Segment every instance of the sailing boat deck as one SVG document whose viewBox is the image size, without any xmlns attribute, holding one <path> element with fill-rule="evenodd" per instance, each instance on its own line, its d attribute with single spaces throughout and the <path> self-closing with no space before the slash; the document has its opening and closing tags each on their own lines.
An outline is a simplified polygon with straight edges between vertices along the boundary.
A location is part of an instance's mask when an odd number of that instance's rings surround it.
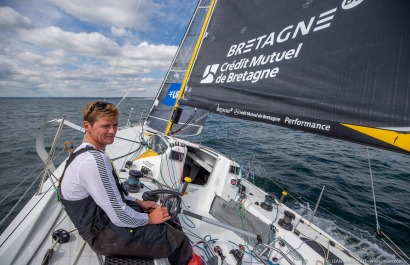
<svg viewBox="0 0 410 265">
<path fill-rule="evenodd" d="M 180 214 L 180 222 L 184 231 L 197 246 L 195 250 L 206 260 L 211 257 L 207 247 L 218 248 L 227 265 L 239 262 L 231 252 L 243 254 L 242 263 L 264 264 L 257 258 L 258 252 L 251 254 L 257 240 L 232 231 L 231 226 L 235 226 L 235 218 L 240 222 L 235 229 L 253 231 L 252 226 L 263 224 L 262 230 L 267 234 L 259 234 L 268 246 L 261 244 L 257 246 L 260 255 L 269 254 L 268 259 L 280 264 L 315 264 L 319 261 L 324 261 L 326 257 L 333 257 L 333 264 L 347 264 L 347 260 L 354 259 L 356 264 L 359 260 L 321 230 L 275 199 L 272 210 L 264 210 L 261 206 L 268 194 L 242 178 L 239 165 L 214 150 L 176 138 L 157 135 L 156 146 L 147 146 L 136 143 L 137 139 L 147 142 L 152 137 L 142 133 L 141 127 L 131 127 L 118 131 L 118 137 L 107 152 L 113 160 L 123 182 L 127 180 L 131 169 L 144 171 L 143 166 L 150 167 L 150 171 L 141 179 L 143 186 L 139 192 L 131 195 L 141 198 L 143 192 L 157 189 L 165 186 L 176 188 L 181 184 L 180 176 L 185 165 L 190 165 L 193 182 L 189 184 L 185 194 L 182 198 L 182 214 Z M 53 247 L 52 232 L 59 229 L 75 231 L 75 228 L 57 200 L 50 178 L 44 186 L 42 194 L 34 197 L 0 238 L 2 245 L 0 255 L 6 264 L 40 264 L 49 248 Z M 88 245 L 77 233 L 72 231 L 69 243 L 57 243 L 49 264 L 97 264 L 103 262 L 103 258 L 92 251 Z M 281 222 L 285 217 L 285 212 L 292 213 L 295 217 L 291 222 L 293 228 L 283 228 Z M 144 156 L 144 152 L 160 147 L 166 151 L 156 156 Z M 64 163 L 53 173 L 57 180 L 64 167 Z M 184 157 L 176 159 L 171 153 L 177 151 Z M 167 260 L 155 260 L 156 264 L 167 264 Z M 189 213 L 199 215 L 203 220 L 192 218 Z M 125 167 L 127 161 L 133 161 L 129 168 Z M 209 176 L 200 172 L 207 171 Z M 154 160 L 163 162 L 154 164 Z M 314 241 L 316 246 L 309 243 Z M 208 218 L 212 223 L 207 222 Z"/>
</svg>

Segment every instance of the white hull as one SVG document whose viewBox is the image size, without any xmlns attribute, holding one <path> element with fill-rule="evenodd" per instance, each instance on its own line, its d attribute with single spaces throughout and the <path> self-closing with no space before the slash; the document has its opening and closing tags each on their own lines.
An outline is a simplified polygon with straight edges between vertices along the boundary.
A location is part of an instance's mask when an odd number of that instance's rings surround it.
<svg viewBox="0 0 410 265">
<path fill-rule="evenodd" d="M 269 264 L 306 264 L 311 265 L 326 264 L 324 256 L 331 252 L 346 264 L 361 264 L 360 260 L 320 229 L 306 220 L 282 203 L 274 206 L 272 211 L 263 210 L 260 205 L 264 201 L 266 193 L 243 178 L 235 168 L 240 167 L 235 162 L 215 151 L 187 141 L 168 137 L 162 138 L 153 147 L 168 147 L 161 155 L 143 155 L 148 147 L 139 145 L 141 135 L 147 142 L 150 137 L 141 133 L 142 127 L 128 127 L 118 131 L 115 143 L 107 148 L 107 152 L 112 159 L 122 181 L 128 180 L 129 169 L 125 169 L 125 161 L 133 161 L 132 169 L 141 170 L 143 166 L 150 171 L 144 173 L 149 177 L 140 179 L 144 186 L 140 192 L 132 195 L 141 198 L 143 191 L 159 189 L 157 182 L 173 187 L 180 187 L 184 164 L 190 165 L 190 176 L 194 180 L 188 186 L 186 195 L 182 197 L 182 209 L 215 221 L 215 217 L 209 213 L 216 198 L 234 204 L 239 202 L 247 212 L 268 225 L 272 223 L 276 229 L 274 250 L 270 251 Z M 0 256 L 1 264 L 41 264 L 48 249 L 53 246 L 51 232 L 60 228 L 70 232 L 75 229 L 62 207 L 61 203 L 57 202 L 54 185 L 59 183 L 53 178 L 48 178 L 40 195 L 34 196 L 0 237 Z M 228 229 L 187 216 L 179 216 L 184 230 L 194 244 L 198 243 L 194 250 L 207 260 L 210 253 L 203 252 L 204 244 L 200 241 L 206 241 L 211 248 L 220 247 L 225 258 L 223 264 L 238 264 L 232 252 L 238 249 L 239 244 L 246 246 L 242 261 L 243 263 L 264 264 L 248 253 L 253 250 L 253 244 L 246 243 L 240 235 Z M 105 257 L 97 256 L 75 230 L 72 234 L 69 243 L 56 244 L 49 264 L 102 264 Z M 295 215 L 290 232 L 277 223 L 284 217 L 285 210 Z M 322 256 L 313 249 L 308 241 L 304 242 L 301 238 L 308 238 L 324 247 Z M 240 180 L 247 189 L 240 195 L 238 185 L 231 185 L 231 180 Z M 171 150 L 182 154 L 181 160 L 169 158 Z M 56 178 L 60 177 L 65 163 L 61 164 L 53 174 Z M 155 264 L 167 264 L 167 259 L 155 260 Z M 129 153 L 138 149 L 137 153 Z M 56 182 L 52 185 L 52 179 Z M 293 248 L 294 252 L 289 251 Z"/>
</svg>

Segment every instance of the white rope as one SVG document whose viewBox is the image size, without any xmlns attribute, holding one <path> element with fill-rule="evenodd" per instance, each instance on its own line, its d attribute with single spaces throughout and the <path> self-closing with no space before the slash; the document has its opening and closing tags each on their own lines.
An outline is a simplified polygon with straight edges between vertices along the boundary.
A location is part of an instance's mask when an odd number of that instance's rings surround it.
<svg viewBox="0 0 410 265">
<path fill-rule="evenodd" d="M 369 170 L 371 181 L 372 193 L 373 197 L 374 207 L 376 222 L 376 226 L 377 232 L 379 235 L 380 231 L 380 227 L 378 219 L 377 209 L 375 196 L 374 185 L 372 173 L 371 166 L 370 157 L 368 147 L 367 150 L 368 158 Z"/>
<path fill-rule="evenodd" d="M 395 244 L 387 235 L 383 234 L 393 245 L 395 247 L 396 247 L 397 250 L 402 253 L 403 256 L 407 258 L 408 261 L 410 261 L 410 260 L 409 256 L 406 255 L 400 248 L 400 247 Z M 388 245 L 384 240 L 382 241 L 384 241 L 386 245 Z M 404 260 L 403 257 L 402 259 Z"/>
<path fill-rule="evenodd" d="M 388 248 L 389 246 L 390 250 L 391 250 L 403 261 L 405 261 L 403 257 L 398 253 L 397 252 L 394 248 L 389 245 L 385 240 L 381 239 L 381 241 L 383 241 Z M 399 247 L 398 247 L 386 236 L 389 240 L 389 241 L 393 243 L 393 244 L 401 253 L 405 255 L 405 258 L 406 256 L 409 261 L 410 261 L 410 260 Z M 384 233 L 383 235 L 385 236 Z"/>
<path fill-rule="evenodd" d="M 130 92 L 131 90 L 130 88 L 127 92 L 116 106 L 117 109 L 122 102 L 127 96 Z"/>
<path fill-rule="evenodd" d="M 30 178 L 33 173 L 37 171 L 40 167 L 44 167 L 44 164 L 42 163 L 34 169 L 28 176 L 24 177 L 20 183 L 12 190 L 0 201 L 0 205 L 2 205 L 4 201 L 10 197 L 10 195 L 15 195 L 15 191 L 24 183 L 25 183 L 26 180 Z M 33 181 L 35 182 L 39 177 L 38 175 L 37 178 Z M 44 172 L 42 171 L 38 174 L 42 174 Z M 3 222 L 3 220 L 0 224 L 0 226 Z M 30 188 L 32 186 L 31 184 Z"/>
<path fill-rule="evenodd" d="M 17 207 L 23 200 L 29 191 L 32 187 L 38 180 L 43 172 L 43 171 L 39 173 L 37 177 L 31 184 L 24 193 L 19 199 L 13 207 L 9 211 L 7 215 L 1 220 L 0 225 L 1 226 L 9 217 L 14 211 Z"/>
<path fill-rule="evenodd" d="M 385 245 L 391 249 L 401 260 L 405 261 L 403 257 L 401 256 L 405 256 L 408 260 L 410 260 L 408 256 L 394 243 L 391 239 L 380 230 L 380 226 L 378 220 L 378 215 L 377 211 L 375 195 L 373 178 L 371 168 L 370 157 L 368 147 L 367 149 L 368 158 L 369 166 L 369 170 L 371 179 L 372 191 L 374 204 L 374 208 L 376 220 L 376 224 L 377 234 L 381 237 L 381 241 L 385 243 Z M 397 250 L 402 254 L 401 255 L 391 246 L 384 240 L 383 241 L 383 237 L 386 237 Z"/>
</svg>

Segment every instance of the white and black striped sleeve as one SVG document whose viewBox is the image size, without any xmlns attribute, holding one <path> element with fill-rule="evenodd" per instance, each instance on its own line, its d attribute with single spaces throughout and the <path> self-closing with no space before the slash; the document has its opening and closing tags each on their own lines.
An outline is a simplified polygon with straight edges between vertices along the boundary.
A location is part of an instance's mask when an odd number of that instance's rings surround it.
<svg viewBox="0 0 410 265">
<path fill-rule="evenodd" d="M 116 225 L 122 227 L 134 227 L 143 226 L 148 223 L 148 214 L 144 213 L 140 213 L 127 206 L 123 200 L 117 187 L 112 171 L 112 166 L 108 157 L 101 152 L 97 151 L 89 151 L 87 160 L 81 165 L 80 176 L 80 180 L 95 201 L 107 214 L 112 222 Z"/>
</svg>

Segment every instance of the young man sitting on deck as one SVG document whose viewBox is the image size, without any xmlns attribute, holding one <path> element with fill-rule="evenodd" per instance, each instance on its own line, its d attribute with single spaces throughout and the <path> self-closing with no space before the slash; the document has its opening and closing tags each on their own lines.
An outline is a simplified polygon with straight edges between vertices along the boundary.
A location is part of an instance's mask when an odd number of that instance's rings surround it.
<svg viewBox="0 0 410 265">
<path fill-rule="evenodd" d="M 167 208 L 157 206 L 155 202 L 147 201 L 142 201 L 130 196 L 124 191 L 116 173 L 105 150 L 106 146 L 113 143 L 117 131 L 119 114 L 117 109 L 113 104 L 99 101 L 94 101 L 87 104 L 83 111 L 83 123 L 85 130 L 84 141 L 69 158 L 61 181 L 60 190 L 61 200 L 69 217 L 78 229 L 80 234 L 96 253 L 108 256 L 134 256 L 154 259 L 167 257 L 170 263 L 174 265 L 197 264 L 202 264 L 202 260 L 193 251 L 188 238 L 184 233 L 164 223 L 170 218 Z"/>
</svg>

